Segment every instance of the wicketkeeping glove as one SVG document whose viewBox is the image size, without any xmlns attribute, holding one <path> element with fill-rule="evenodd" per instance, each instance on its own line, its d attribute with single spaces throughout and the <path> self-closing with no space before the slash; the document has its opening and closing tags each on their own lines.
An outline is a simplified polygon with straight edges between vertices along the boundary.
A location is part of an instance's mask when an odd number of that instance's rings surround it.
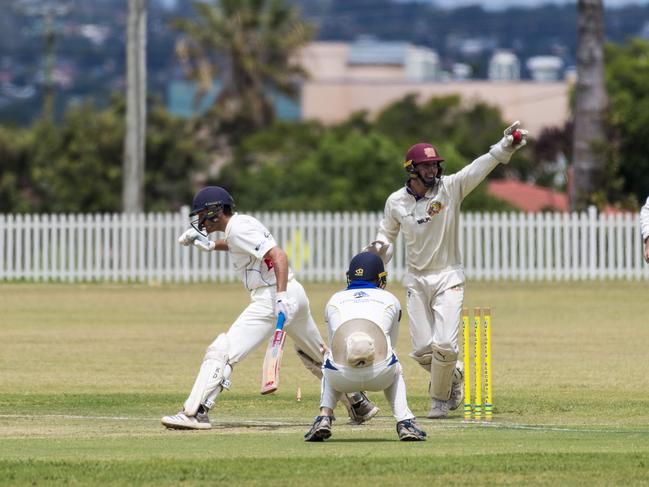
<svg viewBox="0 0 649 487">
<path fill-rule="evenodd" d="M 492 146 L 489 152 L 495 159 L 504 164 L 508 163 L 514 152 L 526 145 L 527 142 L 528 130 L 519 128 L 520 122 L 516 121 L 504 131 L 504 136 L 499 142 Z"/>
<path fill-rule="evenodd" d="M 208 251 L 214 250 L 215 246 L 216 246 L 215 242 L 211 241 L 205 236 L 192 227 L 183 233 L 178 239 L 178 240 L 181 245 L 188 246 L 192 244 L 192 243 L 201 250 Z"/>
<path fill-rule="evenodd" d="M 393 248 L 392 244 L 377 240 L 372 242 L 361 250 L 364 252 L 371 252 L 377 254 L 383 261 L 386 266 L 391 259 L 393 254 Z"/>
<path fill-rule="evenodd" d="M 289 323 L 295 315 L 297 308 L 297 303 L 294 299 L 289 297 L 286 291 L 282 292 L 278 292 L 276 295 L 274 311 L 276 316 L 278 316 L 280 312 L 284 314 L 285 318 L 285 323 Z"/>
</svg>

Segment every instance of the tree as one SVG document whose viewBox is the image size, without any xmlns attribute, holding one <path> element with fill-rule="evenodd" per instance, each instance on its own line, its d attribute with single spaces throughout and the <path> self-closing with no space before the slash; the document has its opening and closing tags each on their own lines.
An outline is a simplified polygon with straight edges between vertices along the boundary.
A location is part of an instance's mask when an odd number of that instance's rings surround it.
<svg viewBox="0 0 649 487">
<path fill-rule="evenodd" d="M 573 176 L 570 191 L 570 200 L 572 209 L 581 210 L 602 196 L 595 193 L 603 191 L 605 169 L 604 148 L 606 143 L 604 125 L 604 121 L 607 99 L 604 85 L 603 18 L 603 9 L 602 0 L 578 0 L 578 40 L 576 56 L 577 66 L 577 80 L 575 90 L 574 132 L 573 145 Z"/>
<path fill-rule="evenodd" d="M 126 128 L 124 144 L 123 181 L 122 195 L 123 199 L 123 212 L 137 212 L 142 211 L 144 204 L 145 140 L 146 134 L 146 0 L 128 0 L 127 49 L 127 95 Z"/>
<path fill-rule="evenodd" d="M 313 29 L 301 20 L 296 9 L 281 0 L 222 0 L 216 3 L 198 2 L 194 4 L 197 15 L 195 20 L 183 19 L 176 22 L 175 26 L 186 35 L 178 45 L 177 53 L 190 78 L 198 82 L 198 95 L 202 95 L 212 88 L 214 77 L 218 75 L 221 87 L 215 103 L 216 115 L 230 131 L 242 134 L 270 125 L 274 117 L 270 95 L 273 90 L 291 96 L 297 96 L 298 82 L 307 75 L 296 59 L 296 54 L 312 37 Z"/>
<path fill-rule="evenodd" d="M 240 208 L 294 211 L 381 211 L 388 195 L 403 185 L 407 177 L 403 167 L 403 159 L 406 146 L 373 128 L 362 114 L 355 114 L 352 118 L 338 125 L 327 127 L 314 122 L 302 123 L 279 123 L 246 138 L 237 154 L 236 160 L 242 163 L 226 168 L 215 182 L 231 189 Z M 511 209 L 508 205 L 486 195 L 486 184 L 477 187 L 463 203 L 463 209 L 481 211 Z M 442 142 L 438 147 L 446 160 L 444 166 L 447 174 L 457 172 L 470 161 L 460 153 L 451 142 Z"/>
<path fill-rule="evenodd" d="M 67 110 L 59 124 L 55 125 L 46 119 L 39 119 L 30 129 L 12 129 L 0 127 L 0 159 L 2 163 L 0 174 L 0 212 L 115 212 L 121 210 L 122 154 L 125 125 L 125 99 L 115 98 L 108 108 L 98 111 L 90 100 Z M 177 210 L 191 200 L 193 192 L 192 179 L 196 173 L 206 170 L 207 157 L 194 142 L 192 125 L 182 119 L 171 116 L 160 104 L 152 99 L 146 141 L 146 155 L 149 165 L 144 183 L 147 210 L 154 211 Z"/>
<path fill-rule="evenodd" d="M 613 154 L 612 161 L 619 165 L 618 174 L 622 180 L 622 203 L 629 208 L 637 207 L 639 201 L 644 201 L 649 190 L 649 42 L 641 39 L 632 39 L 620 46 L 611 44 L 606 46 L 606 86 L 610 101 L 610 115 L 609 119 L 613 136 L 608 139 L 607 148 Z"/>
</svg>

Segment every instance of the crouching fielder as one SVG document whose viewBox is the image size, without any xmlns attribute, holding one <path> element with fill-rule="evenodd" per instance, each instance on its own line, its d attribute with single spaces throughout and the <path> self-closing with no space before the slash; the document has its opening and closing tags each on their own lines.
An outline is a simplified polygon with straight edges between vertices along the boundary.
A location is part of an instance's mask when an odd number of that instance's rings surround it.
<svg viewBox="0 0 649 487">
<path fill-rule="evenodd" d="M 231 212 L 235 201 L 226 190 L 217 186 L 209 186 L 198 192 L 193 200 L 192 227 L 180 236 L 179 241 L 184 246 L 193 245 L 204 251 L 220 250 L 229 252 L 232 263 L 250 294 L 251 301 L 226 333 L 221 333 L 207 349 L 194 384 L 181 412 L 161 419 L 162 424 L 172 429 L 211 429 L 207 413 L 214 405 L 220 393 L 229 387 L 233 367 L 259 346 L 266 343 L 274 331 L 278 313 L 284 313 L 286 334 L 293 339 L 298 355 L 310 371 L 320 379 L 324 348 L 324 343 L 310 312 L 309 302 L 302 286 L 293 276 L 286 255 L 263 224 L 253 217 Z M 378 410 L 362 393 L 341 397 L 352 420 L 359 423 L 370 419 Z M 224 232 L 224 240 L 209 240 L 207 234 L 217 231 Z"/>
<path fill-rule="evenodd" d="M 403 281 L 407 291 L 407 306 L 413 350 L 410 355 L 430 374 L 429 394 L 432 400 L 428 418 L 442 418 L 462 403 L 463 395 L 461 362 L 458 362 L 458 331 L 463 303 L 465 278 L 461 259 L 459 235 L 460 206 L 462 201 L 499 163 L 507 164 L 515 151 L 526 144 L 527 130 L 518 129 L 518 121 L 505 130 L 503 138 L 484 154 L 455 174 L 442 176 L 442 158 L 431 144 L 418 143 L 409 149 L 405 158 L 404 167 L 409 176 L 405 186 L 388 196 L 376 240 L 364 249 L 377 253 L 387 264 L 392 254 L 392 248 L 400 231 L 403 235 L 408 272 Z"/>
<path fill-rule="evenodd" d="M 322 441 L 330 437 L 334 407 L 342 394 L 358 390 L 383 391 L 392 408 L 396 420 L 399 439 L 403 441 L 425 441 L 426 433 L 417 427 L 406 400 L 406 389 L 400 364 L 392 346 L 397 340 L 401 309 L 398 299 L 384 289 L 386 282 L 386 274 L 382 260 L 375 253 L 363 252 L 352 258 L 347 274 L 348 288 L 333 295 L 326 307 L 325 318 L 332 350 L 326 352 L 321 385 L 320 415 L 316 417 L 313 427 L 305 434 L 305 441 Z"/>
</svg>

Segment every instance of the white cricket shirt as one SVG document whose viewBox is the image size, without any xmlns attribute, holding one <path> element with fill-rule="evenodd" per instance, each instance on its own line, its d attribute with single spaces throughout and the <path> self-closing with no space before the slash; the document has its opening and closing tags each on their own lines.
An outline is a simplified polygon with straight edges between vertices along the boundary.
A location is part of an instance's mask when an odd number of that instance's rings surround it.
<svg viewBox="0 0 649 487">
<path fill-rule="evenodd" d="M 253 217 L 234 213 L 226 226 L 224 239 L 228 246 L 231 261 L 235 270 L 240 276 L 246 289 L 250 291 L 262 287 L 276 284 L 276 280 L 272 261 L 264 258 L 265 254 L 277 244 L 271 233 L 263 224 Z M 288 279 L 292 279 L 293 275 L 289 266 Z"/>
<path fill-rule="evenodd" d="M 649 196 L 644 205 L 641 209 L 640 213 L 641 229 L 643 241 L 649 238 Z"/>
<path fill-rule="evenodd" d="M 406 249 L 406 262 L 410 272 L 422 274 L 462 268 L 459 237 L 460 203 L 500 162 L 488 153 L 481 156 L 458 172 L 448 176 L 442 176 L 436 185 L 428 191 L 424 197 L 418 199 L 406 186 L 394 192 L 387 199 L 384 212 L 376 239 L 394 244 L 398 233 L 402 232 Z"/>
<path fill-rule="evenodd" d="M 369 284 L 357 286 L 352 283 L 352 287 L 334 294 L 327 303 L 325 310 L 325 321 L 329 335 L 330 344 L 335 330 L 342 324 L 351 319 L 361 318 L 369 320 L 379 325 L 389 337 L 393 348 L 395 346 L 398 336 L 399 322 L 401 314 L 401 308 L 399 300 L 389 292 Z"/>
</svg>

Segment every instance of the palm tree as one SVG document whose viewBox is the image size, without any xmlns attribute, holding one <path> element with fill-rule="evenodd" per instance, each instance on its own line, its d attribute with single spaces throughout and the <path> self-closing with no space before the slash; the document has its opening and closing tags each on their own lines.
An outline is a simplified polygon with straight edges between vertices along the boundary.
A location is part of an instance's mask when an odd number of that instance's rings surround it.
<svg viewBox="0 0 649 487">
<path fill-rule="evenodd" d="M 605 164 L 605 140 L 604 117 L 607 104 L 607 97 L 604 84 L 604 57 L 603 46 L 604 38 L 603 5 L 602 0 L 578 0 L 578 39 L 576 56 L 577 66 L 577 80 L 575 88 L 575 101 L 573 151 L 573 176 L 570 191 L 571 209 L 583 209 L 594 200 L 595 193 L 604 190 Z"/>
<path fill-rule="evenodd" d="M 215 103 L 219 116 L 226 121 L 240 121 L 254 129 L 266 126 L 272 121 L 274 114 L 269 92 L 274 91 L 293 97 L 297 95 L 298 82 L 307 75 L 296 59 L 298 52 L 311 39 L 313 32 L 312 27 L 301 20 L 296 9 L 286 4 L 284 0 L 221 0 L 216 3 L 197 2 L 193 5 L 197 13 L 197 19 L 182 19 L 175 22 L 175 26 L 186 35 L 177 44 L 177 54 L 190 78 L 198 82 L 198 96 L 202 97 L 212 86 L 213 78 L 218 76 L 222 86 Z"/>
</svg>

